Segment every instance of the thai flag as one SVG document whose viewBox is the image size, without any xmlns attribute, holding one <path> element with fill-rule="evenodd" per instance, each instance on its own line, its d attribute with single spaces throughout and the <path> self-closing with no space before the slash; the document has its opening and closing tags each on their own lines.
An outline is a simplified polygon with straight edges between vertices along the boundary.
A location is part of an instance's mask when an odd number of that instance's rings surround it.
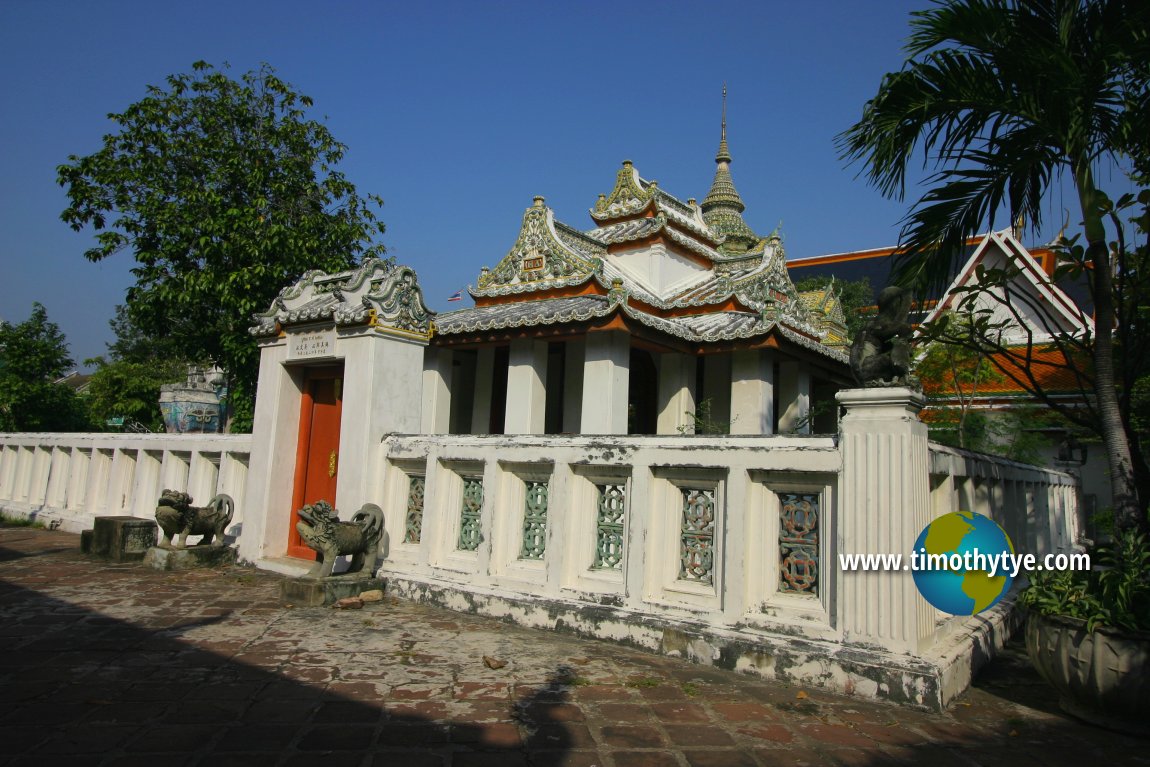
<svg viewBox="0 0 1150 767">
<path fill-rule="evenodd" d="M 462 295 L 463 289 L 460 289 L 451 295 L 447 300 L 450 302 L 462 301 Z"/>
</svg>

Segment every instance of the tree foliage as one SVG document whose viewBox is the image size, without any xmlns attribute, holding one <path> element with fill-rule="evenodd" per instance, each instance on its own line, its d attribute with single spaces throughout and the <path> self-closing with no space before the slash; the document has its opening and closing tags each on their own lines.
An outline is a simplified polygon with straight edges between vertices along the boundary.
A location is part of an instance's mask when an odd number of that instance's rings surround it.
<svg viewBox="0 0 1150 767">
<path fill-rule="evenodd" d="M 83 409 L 73 392 L 66 386 L 56 383 L 73 365 L 64 336 L 57 325 L 49 320 L 44 306 L 36 302 L 28 319 L 16 325 L 0 320 L 0 431 L 82 431 L 86 425 Z"/>
<path fill-rule="evenodd" d="M 985 451 L 989 443 L 985 419 L 973 411 L 982 386 L 996 384 L 1005 380 L 981 350 L 965 346 L 935 342 L 925 345 L 924 353 L 915 365 L 915 372 L 928 386 L 928 394 L 947 403 L 957 416 L 954 420 L 954 440 L 959 447 Z M 959 317 L 955 323 L 961 330 L 970 331 L 970 318 Z M 943 442 L 950 442 L 946 435 L 940 435 Z"/>
<path fill-rule="evenodd" d="M 164 432 L 164 426 L 159 403 L 160 385 L 184 380 L 188 367 L 180 360 L 137 362 L 122 360 L 106 360 L 101 356 L 87 362 L 97 365 L 97 370 L 91 375 L 84 397 L 91 420 L 97 428 L 106 428 L 110 419 L 124 418 L 126 423 L 136 422 L 153 432 Z"/>
<path fill-rule="evenodd" d="M 266 65 L 235 80 L 204 62 L 195 63 L 190 74 L 169 75 L 165 87 L 149 86 L 145 98 L 110 116 L 117 129 L 104 137 L 102 149 L 86 157 L 74 156 L 58 168 L 58 178 L 70 200 L 60 217 L 77 231 L 92 227 L 96 242 L 84 255 L 96 262 L 128 249 L 135 260 L 135 283 L 127 293 L 128 316 L 144 333 L 168 339 L 188 357 L 215 362 L 226 369 L 239 423 L 250 417 L 258 365 L 257 347 L 247 332 L 252 314 L 267 308 L 280 290 L 309 269 L 340 270 L 384 251 L 376 239 L 385 229 L 374 213 L 383 201 L 373 195 L 360 196 L 345 175 L 335 169 L 346 151 L 323 124 L 306 117 L 311 99 L 294 91 Z"/>
<path fill-rule="evenodd" d="M 963 253 L 965 239 L 993 226 L 995 215 L 1024 216 L 1036 230 L 1042 221 L 1042 199 L 1053 181 L 1065 175 L 1073 179 L 1082 219 L 1084 247 L 1077 262 L 1080 276 L 1089 282 L 1097 320 L 1093 332 L 1081 340 L 1090 358 L 1092 426 L 1104 439 L 1119 527 L 1146 526 L 1145 508 L 1150 501 L 1150 475 L 1132 443 L 1119 393 L 1121 376 L 1114 349 L 1122 344 L 1120 265 L 1112 255 L 1107 239 L 1117 234 L 1107 216 L 1116 209 L 1095 178 L 1099 163 L 1125 164 L 1145 174 L 1150 162 L 1150 5 L 1142 0 L 948 0 L 912 15 L 907 62 L 900 71 L 886 75 L 858 122 L 838 137 L 844 159 L 863 163 L 868 177 L 886 196 L 902 199 L 908 164 L 921 152 L 932 171 L 928 190 L 908 212 L 899 242 L 905 252 L 896 272 L 905 284 L 944 283 Z"/>
</svg>

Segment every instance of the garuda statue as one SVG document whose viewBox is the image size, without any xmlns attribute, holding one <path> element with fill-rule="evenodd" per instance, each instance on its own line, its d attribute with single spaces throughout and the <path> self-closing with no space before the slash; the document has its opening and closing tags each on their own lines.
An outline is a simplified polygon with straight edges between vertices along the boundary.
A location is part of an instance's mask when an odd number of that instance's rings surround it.
<svg viewBox="0 0 1150 767">
<path fill-rule="evenodd" d="M 350 522 L 340 521 L 337 513 L 327 501 L 321 500 L 312 505 L 306 505 L 298 511 L 299 520 L 295 526 L 305 544 L 316 551 L 318 555 L 317 561 L 306 577 L 322 578 L 331 576 L 337 557 L 350 554 L 352 558 L 345 575 L 365 571 L 369 577 L 375 571 L 383 529 L 383 513 L 378 505 L 366 504 L 354 514 Z"/>
<path fill-rule="evenodd" d="M 188 535 L 203 535 L 198 545 L 222 546 L 224 532 L 232 520 L 234 509 L 234 500 L 226 494 L 219 494 L 212 498 L 205 507 L 194 507 L 190 494 L 164 489 L 159 500 L 155 514 L 157 522 L 164 534 L 159 547 L 180 549 L 186 548 Z"/>
<path fill-rule="evenodd" d="M 911 374 L 912 363 L 910 341 L 914 330 L 906 320 L 912 304 L 911 294 L 902 288 L 890 285 L 881 291 L 878 298 L 878 313 L 857 336 L 851 346 L 850 361 L 853 374 L 859 385 L 865 387 L 887 387 L 902 386 L 920 388 L 919 380 Z"/>
</svg>

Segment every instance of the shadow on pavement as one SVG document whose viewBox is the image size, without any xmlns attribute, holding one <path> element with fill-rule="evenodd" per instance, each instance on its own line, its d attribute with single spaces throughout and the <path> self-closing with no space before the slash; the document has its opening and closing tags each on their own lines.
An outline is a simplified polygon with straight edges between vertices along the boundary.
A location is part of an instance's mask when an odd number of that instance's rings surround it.
<svg viewBox="0 0 1150 767">
<path fill-rule="evenodd" d="M 453 722 L 408 712 L 418 701 L 389 701 L 338 694 L 182 641 L 179 635 L 224 621 L 226 616 L 157 618 L 152 625 L 136 625 L 0 580 L 0 740 L 0 762 L 13 765 L 182 764 L 243 765 L 308 764 L 339 765 L 526 765 L 528 750 L 537 764 L 560 764 L 571 742 L 566 726 L 550 715 L 567 698 L 562 686 L 571 671 L 559 667 L 548 684 L 522 700 L 485 701 L 491 722 Z M 529 734 L 526 744 L 521 739 L 520 723 Z"/>
</svg>

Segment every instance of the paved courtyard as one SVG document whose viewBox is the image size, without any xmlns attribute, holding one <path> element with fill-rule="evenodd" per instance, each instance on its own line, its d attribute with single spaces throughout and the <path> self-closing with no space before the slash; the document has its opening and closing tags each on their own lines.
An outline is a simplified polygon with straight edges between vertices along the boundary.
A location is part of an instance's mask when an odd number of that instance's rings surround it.
<svg viewBox="0 0 1150 767">
<path fill-rule="evenodd" d="M 594 641 L 515 627 L 497 621 L 389 599 L 358 610 L 285 608 L 278 605 L 279 576 L 247 568 L 171 573 L 91 561 L 79 554 L 79 536 L 24 527 L 0 528 L 0 765 L 287 765 L 435 767 L 558 765 L 609 767 L 755 765 L 1041 765 L 1150 764 L 1150 743 L 1086 726 L 1059 713 L 1051 691 L 1030 670 L 1017 647 L 983 672 L 976 685 L 944 714 L 930 714 L 754 679 Z"/>
</svg>

